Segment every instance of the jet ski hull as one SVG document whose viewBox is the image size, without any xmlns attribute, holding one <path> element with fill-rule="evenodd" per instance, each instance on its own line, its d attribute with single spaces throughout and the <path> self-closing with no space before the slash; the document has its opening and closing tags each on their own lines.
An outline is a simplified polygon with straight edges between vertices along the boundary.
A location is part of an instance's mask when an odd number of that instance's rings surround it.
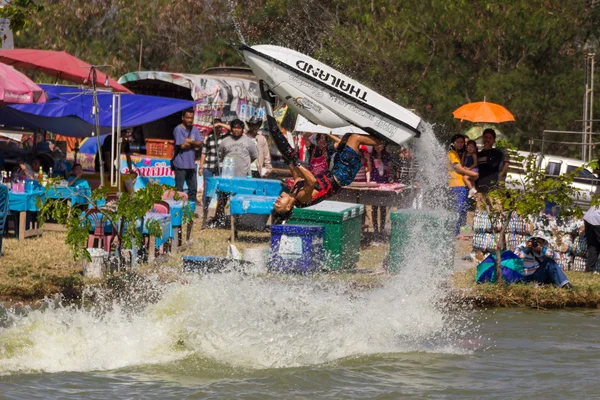
<svg viewBox="0 0 600 400">
<path fill-rule="evenodd" d="M 371 134 L 399 144 L 419 135 L 422 121 L 420 117 L 328 66 L 312 58 L 300 53 L 283 47 L 267 45 L 242 46 L 246 63 L 251 67 L 255 75 L 260 79 L 290 107 L 313 123 L 333 128 L 346 126 L 350 124 L 357 126 Z"/>
</svg>

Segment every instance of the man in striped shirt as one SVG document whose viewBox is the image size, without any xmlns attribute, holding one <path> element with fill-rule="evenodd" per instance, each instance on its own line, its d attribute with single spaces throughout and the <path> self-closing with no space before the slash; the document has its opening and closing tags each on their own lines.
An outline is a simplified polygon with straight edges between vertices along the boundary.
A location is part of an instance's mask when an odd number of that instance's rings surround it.
<svg viewBox="0 0 600 400">
<path fill-rule="evenodd" d="M 559 265 L 554 261 L 558 259 L 559 255 L 548 247 L 548 243 L 544 238 L 544 233 L 535 233 L 527 242 L 520 245 L 515 249 L 514 253 L 519 257 L 523 259 L 524 281 L 529 282 L 552 283 L 563 288 L 572 288 L 571 284 Z"/>
<path fill-rule="evenodd" d="M 202 197 L 203 221 L 203 226 L 207 225 L 208 208 L 211 199 L 207 197 L 206 192 L 207 178 L 220 175 L 220 168 L 218 154 L 219 147 L 223 139 L 227 136 L 230 129 L 229 125 L 225 124 L 219 119 L 213 119 L 213 128 L 207 135 L 205 139 L 200 160 L 199 173 L 203 177 L 204 183 L 204 189 Z"/>
</svg>

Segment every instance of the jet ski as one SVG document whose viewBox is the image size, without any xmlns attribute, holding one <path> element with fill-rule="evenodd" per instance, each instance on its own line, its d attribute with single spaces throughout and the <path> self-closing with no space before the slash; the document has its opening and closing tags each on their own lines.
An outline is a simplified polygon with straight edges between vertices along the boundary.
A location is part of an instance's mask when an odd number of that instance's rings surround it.
<svg viewBox="0 0 600 400">
<path fill-rule="evenodd" d="M 422 119 L 418 116 L 374 91 L 334 69 L 308 56 L 284 47 L 269 45 L 260 45 L 252 46 L 242 45 L 240 49 L 243 53 L 246 62 L 261 81 L 292 109 L 313 123 L 331 128 L 343 127 L 350 124 L 359 127 L 369 134 L 400 145 L 413 137 L 419 137 L 423 127 Z"/>
</svg>

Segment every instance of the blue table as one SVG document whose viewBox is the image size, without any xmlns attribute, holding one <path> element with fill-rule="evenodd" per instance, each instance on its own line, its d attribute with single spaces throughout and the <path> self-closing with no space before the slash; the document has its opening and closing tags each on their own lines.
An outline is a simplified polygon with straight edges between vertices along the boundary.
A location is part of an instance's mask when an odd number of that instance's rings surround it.
<svg viewBox="0 0 600 400">
<path fill-rule="evenodd" d="M 177 247 L 181 245 L 182 237 L 183 216 L 188 212 L 193 219 L 196 206 L 196 202 L 191 202 L 180 200 L 166 200 L 170 207 L 171 221 L 171 237 L 173 240 L 173 246 Z M 187 240 L 189 240 L 191 235 L 191 223 L 187 230 Z"/>
<path fill-rule="evenodd" d="M 159 246 L 165 243 L 170 239 L 172 226 L 171 225 L 171 215 L 167 214 L 163 214 L 148 212 L 145 216 L 143 220 L 143 224 L 142 233 L 149 236 L 148 227 L 148 221 L 156 221 L 160 224 L 161 230 L 161 236 L 156 238 L 156 246 Z"/>
<path fill-rule="evenodd" d="M 159 237 L 150 236 L 149 240 L 148 253 L 148 257 L 151 261 L 154 257 L 154 249 L 158 248 L 162 245 L 166 243 L 172 236 L 172 219 L 171 215 L 167 214 L 160 214 L 151 212 L 147 212 L 145 216 L 142 223 L 142 234 L 149 235 L 147 224 L 149 220 L 157 221 L 159 223 L 162 230 L 161 236 Z"/>
<path fill-rule="evenodd" d="M 17 212 L 21 212 L 26 211 L 35 212 L 39 211 L 35 202 L 39 199 L 44 200 L 45 196 L 45 190 L 35 190 L 30 193 L 15 193 L 11 191 L 9 193 L 9 210 Z"/>
<path fill-rule="evenodd" d="M 250 226 L 254 229 L 263 229 L 266 225 L 269 217 L 272 213 L 274 204 L 278 196 L 261 196 L 255 195 L 237 194 L 230 200 L 231 228 L 231 242 L 234 242 L 236 235 L 236 222 Z M 245 220 L 236 221 L 238 218 L 248 218 Z"/>
<path fill-rule="evenodd" d="M 88 198 L 91 197 L 91 188 L 83 186 L 56 186 L 48 189 L 46 193 L 46 198 L 55 199 L 68 199 L 71 203 L 71 205 L 84 204 L 88 204 Z"/>
<path fill-rule="evenodd" d="M 17 222 L 18 226 L 16 229 L 19 240 L 23 240 L 28 237 L 42 235 L 43 231 L 39 226 L 36 219 L 32 213 L 39 211 L 35 202 L 39 199 L 44 200 L 45 192 L 42 190 L 34 190 L 33 192 L 27 193 L 15 193 L 11 191 L 9 193 L 9 210 L 12 212 L 19 213 L 19 217 Z"/>
<path fill-rule="evenodd" d="M 267 196 L 279 196 L 283 189 L 282 182 L 278 180 L 241 177 L 228 178 L 220 177 L 207 178 L 206 188 L 205 189 L 208 197 L 214 197 L 217 193 L 232 194 L 260 195 Z"/>
</svg>

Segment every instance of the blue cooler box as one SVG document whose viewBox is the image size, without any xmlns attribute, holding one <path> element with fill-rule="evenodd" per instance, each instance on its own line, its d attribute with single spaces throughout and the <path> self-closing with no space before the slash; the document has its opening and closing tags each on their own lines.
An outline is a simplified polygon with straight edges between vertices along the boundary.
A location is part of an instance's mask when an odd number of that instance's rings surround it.
<svg viewBox="0 0 600 400">
<path fill-rule="evenodd" d="M 230 200 L 230 213 L 233 215 L 254 214 L 265 215 L 271 215 L 274 204 L 277 198 L 276 196 L 261 196 L 255 195 L 237 194 Z"/>
<path fill-rule="evenodd" d="M 323 226 L 315 225 L 305 225 L 301 226 L 297 225 L 271 225 L 271 250 L 269 262 L 269 269 L 303 273 L 314 271 L 321 268 L 321 263 L 324 259 L 323 240 L 325 229 Z"/>
<path fill-rule="evenodd" d="M 226 178 L 222 177 L 212 177 L 207 179 L 206 190 L 208 197 L 214 197 L 217 192 L 221 193 L 234 194 L 261 195 L 266 196 L 279 196 L 283 189 L 282 182 L 278 180 L 241 177 Z"/>
<path fill-rule="evenodd" d="M 274 202 L 278 198 L 274 196 L 263 196 L 253 195 L 237 194 L 230 200 L 230 214 L 236 216 L 236 228 L 245 228 L 253 230 L 265 230 L 273 209 Z"/>
</svg>

